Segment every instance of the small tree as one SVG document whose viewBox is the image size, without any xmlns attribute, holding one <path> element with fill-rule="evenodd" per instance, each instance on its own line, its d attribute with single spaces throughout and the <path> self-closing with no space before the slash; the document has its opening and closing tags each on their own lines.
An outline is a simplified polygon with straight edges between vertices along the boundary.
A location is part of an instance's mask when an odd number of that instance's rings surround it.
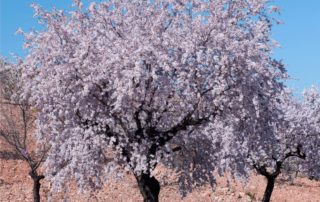
<svg viewBox="0 0 320 202">
<path fill-rule="evenodd" d="M 277 177 L 283 172 L 284 164 L 289 162 L 297 164 L 296 168 L 312 168 L 319 173 L 319 163 L 314 160 L 319 158 L 319 128 L 318 123 L 319 119 L 317 114 L 320 105 L 313 92 L 313 100 L 317 100 L 311 102 L 310 93 L 306 94 L 304 101 L 298 101 L 288 92 L 284 91 L 277 95 L 277 105 L 274 105 L 273 111 L 278 111 L 278 116 L 271 119 L 262 121 L 250 127 L 243 122 L 245 121 L 240 121 L 236 131 L 245 132 L 247 135 L 240 141 L 238 139 L 238 147 L 243 146 L 238 151 L 233 153 L 237 165 L 245 164 L 267 179 L 267 184 L 262 201 L 266 202 L 270 201 Z M 265 125 L 264 133 L 260 130 L 255 129 L 257 126 L 261 126 L 261 124 Z M 237 137 L 241 137 L 239 134 Z"/>
<path fill-rule="evenodd" d="M 306 157 L 305 161 L 299 166 L 299 172 L 311 179 L 319 180 L 320 178 L 320 119 L 320 96 L 319 89 L 314 86 L 305 90 L 303 94 L 304 98 L 302 113 L 300 112 L 301 119 L 304 118 L 304 120 L 308 122 L 308 124 L 312 126 L 312 130 L 309 129 L 307 135 L 301 138 L 300 141 L 302 145 L 303 151 Z"/>
<path fill-rule="evenodd" d="M 52 145 L 47 161 L 48 175 L 55 185 L 61 185 L 64 181 L 75 177 L 80 187 L 100 187 L 105 177 L 115 171 L 129 170 L 134 174 L 145 201 L 157 201 L 161 185 L 151 173 L 159 163 L 170 164 L 174 150 L 170 145 L 174 143 L 188 152 L 195 150 L 200 155 L 194 169 L 190 169 L 192 159 L 187 155 L 183 156 L 183 162 L 177 170 L 184 171 L 179 184 L 183 193 L 190 190 L 195 182 L 199 184 L 207 182 L 214 184 L 213 170 L 217 167 L 215 153 L 220 147 L 212 147 L 211 141 L 217 137 L 212 131 L 227 125 L 232 125 L 242 118 L 247 117 L 253 121 L 264 115 L 271 116 L 273 112 L 267 113 L 274 103 L 274 94 L 283 87 L 279 80 L 284 74 L 281 64 L 271 58 L 270 28 L 271 22 L 268 16 L 265 2 L 258 0 L 249 1 L 243 0 L 187 1 L 183 0 L 169 1 L 156 0 L 152 1 L 118 1 L 112 0 L 97 4 L 93 3 L 84 11 L 81 1 L 74 1 L 77 8 L 68 15 L 61 11 L 46 12 L 34 4 L 36 15 L 46 28 L 44 31 L 25 34 L 26 44 L 30 51 L 24 62 L 24 93 L 31 96 L 39 112 L 39 130 L 48 130 L 48 133 L 40 133 L 39 140 L 48 142 Z M 111 149 L 115 157 L 111 162 L 107 160 L 107 153 Z M 211 146 L 211 152 L 200 151 L 203 145 Z"/>
<path fill-rule="evenodd" d="M 27 162 L 30 168 L 29 174 L 33 181 L 33 198 L 34 202 L 40 202 L 40 180 L 44 179 L 44 175 L 39 174 L 38 170 L 42 163 L 44 162 L 48 148 L 44 145 L 40 145 L 39 149 L 35 150 L 36 145 L 34 136 L 32 135 L 35 128 L 34 122 L 36 118 L 35 111 L 32 109 L 27 100 L 22 100 L 20 96 L 21 91 L 19 84 L 21 76 L 20 70 L 12 65 L 2 63 L 0 70 L 0 139 L 9 145 L 15 155 L 20 156 L 21 159 Z"/>
</svg>

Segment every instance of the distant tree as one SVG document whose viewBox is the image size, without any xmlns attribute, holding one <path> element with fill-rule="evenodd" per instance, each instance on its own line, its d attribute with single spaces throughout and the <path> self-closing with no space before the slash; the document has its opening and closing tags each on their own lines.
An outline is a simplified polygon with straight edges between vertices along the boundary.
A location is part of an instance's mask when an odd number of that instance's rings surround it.
<svg viewBox="0 0 320 202">
<path fill-rule="evenodd" d="M 92 2 L 86 11 L 80 1 L 74 1 L 76 8 L 69 15 L 60 10 L 46 11 L 34 4 L 35 14 L 45 27 L 44 31 L 24 33 L 26 40 L 25 47 L 30 50 L 24 62 L 24 94 L 30 95 L 39 112 L 38 130 L 47 132 L 39 133 L 38 140 L 50 143 L 51 147 L 46 163 L 49 177 L 58 188 L 66 180 L 75 178 L 80 188 L 90 187 L 101 187 L 105 178 L 123 170 L 129 170 L 134 174 L 144 201 L 157 201 L 161 185 L 151 173 L 159 163 L 174 167 L 181 173 L 179 185 L 182 193 L 192 190 L 193 185 L 209 182 L 213 187 L 214 183 L 213 171 L 218 168 L 216 152 L 220 149 L 219 143 L 214 147 L 210 143 L 218 137 L 212 132 L 237 123 L 239 119 L 246 118 L 250 124 L 260 120 L 266 120 L 273 116 L 274 95 L 283 87 L 280 80 L 285 74 L 282 64 L 271 58 L 272 45 L 270 38 L 271 21 L 268 16 L 265 1 L 257 0 L 242 0 L 188 1 L 182 0 L 164 1 L 112 0 L 96 4 Z M 185 154 L 197 151 L 196 162 L 188 155 L 182 155 L 182 163 L 173 165 L 172 161 L 173 153 L 185 148 Z M 244 170 L 240 167 L 230 172 L 242 174 Z M 112 150 L 114 157 L 110 163 L 107 155 Z M 210 147 L 210 152 L 201 149 Z"/>
<path fill-rule="evenodd" d="M 305 90 L 303 94 L 304 100 L 302 105 L 302 109 L 300 112 L 300 119 L 306 122 L 313 127 L 309 129 L 306 136 L 300 138 L 301 143 L 302 141 L 302 147 L 306 157 L 305 161 L 299 167 L 299 172 L 306 176 L 310 179 L 320 180 L 320 93 L 317 87 L 314 86 Z"/>
<path fill-rule="evenodd" d="M 259 142 L 253 141 L 249 149 L 251 148 L 250 155 L 250 159 L 254 168 L 258 174 L 263 175 L 267 180 L 267 184 L 262 201 L 265 202 L 269 202 L 270 201 L 276 179 L 282 172 L 285 161 L 286 162 L 292 158 L 297 157 L 295 158 L 305 159 L 306 157 L 302 149 L 302 146 L 307 146 L 302 143 L 300 139 L 307 136 L 306 130 L 311 127 L 304 121 L 306 120 L 301 120 L 299 116 L 303 113 L 301 106 L 297 103 L 296 103 L 291 99 L 287 97 L 280 101 L 279 106 L 283 112 L 283 117 L 279 117 L 276 123 L 272 123 L 274 127 L 273 130 L 275 138 L 269 142 Z"/>
<path fill-rule="evenodd" d="M 33 198 L 34 202 L 40 202 L 40 181 L 45 176 L 38 173 L 38 169 L 45 160 L 48 147 L 45 144 L 41 145 L 36 150 L 36 140 L 33 131 L 35 131 L 35 126 L 34 122 L 36 119 L 36 113 L 29 104 L 28 100 L 22 100 L 20 96 L 21 88 L 19 85 L 21 77 L 21 71 L 13 65 L 7 64 L 1 61 L 0 74 L 0 139 L 6 143 L 10 148 L 14 156 L 17 156 L 28 163 L 30 170 L 29 174 L 33 181 Z"/>
<path fill-rule="evenodd" d="M 263 175 L 267 180 L 267 184 L 262 201 L 266 202 L 270 201 L 277 177 L 281 174 L 288 174 L 284 169 L 285 163 L 295 163 L 296 171 L 307 173 L 311 172 L 316 173 L 319 177 L 319 160 L 319 151 L 320 147 L 319 140 L 320 136 L 319 129 L 319 117 L 318 113 L 320 108 L 319 95 L 314 93 L 311 97 L 308 90 L 303 101 L 299 101 L 295 98 L 288 91 L 284 91 L 277 95 L 278 104 L 274 106 L 273 111 L 279 111 L 278 116 L 264 122 L 266 126 L 263 135 L 260 130 L 256 130 L 256 124 L 251 127 L 246 127 L 245 121 L 240 121 L 238 126 L 235 131 L 247 134 L 244 136 L 238 135 L 235 137 L 242 137 L 242 141 L 233 141 L 239 143 L 235 148 L 242 148 L 233 153 L 228 157 L 234 159 L 238 165 L 245 164 L 252 167 L 259 175 Z M 308 168 L 303 170 L 300 168 Z M 263 122 L 259 121 L 260 125 Z M 225 158 L 223 155 L 221 158 Z"/>
</svg>

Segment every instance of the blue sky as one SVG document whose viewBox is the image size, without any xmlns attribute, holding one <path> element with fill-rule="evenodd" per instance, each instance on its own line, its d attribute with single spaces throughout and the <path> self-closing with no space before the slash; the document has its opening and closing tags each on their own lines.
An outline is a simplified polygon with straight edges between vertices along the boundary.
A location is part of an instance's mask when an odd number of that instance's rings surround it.
<svg viewBox="0 0 320 202">
<path fill-rule="evenodd" d="M 313 84 L 320 85 L 320 0 L 276 0 L 275 3 L 281 7 L 282 11 L 279 17 L 285 24 L 279 26 L 275 26 L 273 30 L 273 38 L 280 42 L 281 48 L 274 51 L 277 58 L 281 58 L 286 65 L 289 73 L 293 80 L 289 81 L 288 85 L 298 91 L 302 91 L 304 88 L 309 87 Z"/>
<path fill-rule="evenodd" d="M 286 23 L 273 28 L 273 38 L 281 43 L 281 48 L 275 50 L 275 57 L 282 59 L 286 66 L 290 75 L 293 79 L 288 82 L 288 85 L 298 91 L 315 84 L 320 85 L 320 0 L 274 0 L 274 4 L 280 6 L 282 10 L 281 15 L 278 17 Z M 46 8 L 50 8 L 54 6 L 60 9 L 67 9 L 71 7 L 71 0 L 0 0 L 0 55 L 7 57 L 12 53 L 22 57 L 24 56 L 24 52 L 21 47 L 23 42 L 23 38 L 13 34 L 20 27 L 25 31 L 32 29 L 39 29 L 37 22 L 33 17 L 33 11 L 30 7 L 31 2 L 35 2 Z"/>
</svg>

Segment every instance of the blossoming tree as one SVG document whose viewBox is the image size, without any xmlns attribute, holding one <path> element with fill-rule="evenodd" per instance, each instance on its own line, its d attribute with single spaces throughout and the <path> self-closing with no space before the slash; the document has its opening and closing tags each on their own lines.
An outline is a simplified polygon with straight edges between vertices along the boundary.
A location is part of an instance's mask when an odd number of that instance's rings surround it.
<svg viewBox="0 0 320 202">
<path fill-rule="evenodd" d="M 0 61 L 0 136 L 0 140 L 7 144 L 12 151 L 12 153 L 20 159 L 28 163 L 30 170 L 29 174 L 33 181 L 33 202 L 40 202 L 40 188 L 41 184 L 40 181 L 46 177 L 39 173 L 39 168 L 45 160 L 47 152 L 49 148 L 48 144 L 41 144 L 37 145 L 33 132 L 34 130 L 34 122 L 36 118 L 36 113 L 30 105 L 27 99 L 22 99 L 21 94 L 22 90 L 20 84 L 21 74 L 21 70 L 18 65 L 11 64 Z"/>
<path fill-rule="evenodd" d="M 296 102 L 289 93 L 284 92 L 278 97 L 279 101 L 278 110 L 282 111 L 282 116 L 279 116 L 275 121 L 271 121 L 268 123 L 272 126 L 269 131 L 274 134 L 264 141 L 258 141 L 254 140 L 254 135 L 251 136 L 248 146 L 249 155 L 249 161 L 258 174 L 263 175 L 267 180 L 267 184 L 262 201 L 266 202 L 270 201 L 276 178 L 282 173 L 284 164 L 294 157 L 302 159 L 305 159 L 306 157 L 301 146 L 305 146 L 302 141 L 311 130 L 311 125 L 307 122 L 306 117 L 300 116 L 304 113 L 300 103 Z"/>
<path fill-rule="evenodd" d="M 35 14 L 45 27 L 43 31 L 24 33 L 26 41 L 25 46 L 29 51 L 24 63 L 25 67 L 23 77 L 26 95 L 31 95 L 34 103 L 40 112 L 38 119 L 39 141 L 49 141 L 51 148 L 46 163 L 49 178 L 57 185 L 61 185 L 66 180 L 75 178 L 80 188 L 101 186 L 105 178 L 123 170 L 130 170 L 135 177 L 145 201 L 157 201 L 161 185 L 151 173 L 160 162 L 170 166 L 174 152 L 184 148 L 188 151 L 197 150 L 202 158 L 193 165 L 194 169 L 190 169 L 191 159 L 188 155 L 183 156 L 183 162 L 177 169 L 187 174 L 181 176 L 179 184 L 183 193 L 191 188 L 194 183 L 215 182 L 212 173 L 219 166 L 215 152 L 221 147 L 211 147 L 211 152 L 201 151 L 201 147 L 209 148 L 208 144 L 216 138 L 214 131 L 237 122 L 244 117 L 253 122 L 260 118 L 265 120 L 275 112 L 270 110 L 275 103 L 274 95 L 283 87 L 279 79 L 285 74 L 282 65 L 271 57 L 272 42 L 270 38 L 271 21 L 267 13 L 268 9 L 264 0 L 231 0 L 199 1 L 172 0 L 164 1 L 156 0 L 150 1 L 112 0 L 100 3 L 91 3 L 87 10 L 80 1 L 74 1 L 75 9 L 68 14 L 61 10 L 46 11 L 34 4 Z M 241 174 L 241 168 L 232 171 Z M 110 161 L 110 151 L 113 155 Z"/>
<path fill-rule="evenodd" d="M 304 101 L 302 105 L 302 111 L 300 111 L 300 115 L 301 119 L 311 125 L 307 131 L 306 135 L 300 139 L 301 144 L 306 157 L 305 160 L 299 168 L 299 171 L 303 174 L 307 176 L 311 179 L 320 180 L 320 160 L 319 162 L 320 155 L 320 124 L 319 126 L 320 120 L 320 96 L 319 89 L 315 86 L 305 90 L 303 95 L 304 97 Z"/>
<path fill-rule="evenodd" d="M 319 118 L 318 114 L 319 108 L 319 93 L 313 88 L 306 91 L 303 100 L 296 100 L 288 90 L 284 90 L 276 96 L 277 103 L 272 110 L 278 111 L 277 115 L 270 119 L 262 120 L 255 124 L 253 124 L 249 128 L 246 120 L 240 120 L 234 128 L 234 132 L 239 134 L 230 134 L 236 138 L 233 142 L 232 147 L 237 148 L 233 153 L 231 148 L 228 153 L 219 157 L 223 159 L 228 158 L 234 160 L 229 160 L 228 169 L 235 165 L 240 165 L 248 171 L 253 169 L 260 175 L 264 176 L 267 180 L 267 184 L 262 201 L 266 202 L 270 201 L 276 179 L 281 174 L 287 174 L 284 169 L 285 163 L 295 164 L 297 171 L 309 176 L 319 177 L 319 162 L 315 159 L 319 159 L 319 151 L 320 147 L 319 142 Z M 265 130 L 256 129 L 256 126 L 261 127 L 261 124 L 265 126 Z"/>
</svg>

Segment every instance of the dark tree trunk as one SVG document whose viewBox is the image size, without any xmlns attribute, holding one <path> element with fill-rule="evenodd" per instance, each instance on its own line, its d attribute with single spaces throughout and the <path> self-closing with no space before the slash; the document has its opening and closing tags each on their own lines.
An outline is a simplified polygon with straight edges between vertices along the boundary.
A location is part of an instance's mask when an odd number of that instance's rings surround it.
<svg viewBox="0 0 320 202">
<path fill-rule="evenodd" d="M 33 201 L 36 202 L 40 202 L 40 187 L 41 185 L 40 180 L 45 178 L 43 177 L 45 176 L 41 175 L 40 176 L 35 172 L 31 171 L 29 174 L 33 180 Z"/>
<path fill-rule="evenodd" d="M 262 202 L 270 202 L 271 197 L 274 187 L 276 177 L 272 176 L 268 176 L 270 177 L 267 177 L 267 186 L 265 190 L 264 196 L 263 197 Z"/>
<path fill-rule="evenodd" d="M 40 185 L 40 180 L 34 179 L 33 180 L 33 198 L 34 202 L 40 202 L 40 189 L 41 183 Z"/>
<path fill-rule="evenodd" d="M 160 185 L 156 178 L 154 177 L 150 177 L 150 175 L 146 174 L 143 174 L 135 176 L 138 184 L 139 189 L 144 199 L 144 202 L 158 202 L 159 200 L 158 198 L 160 190 Z"/>
</svg>

